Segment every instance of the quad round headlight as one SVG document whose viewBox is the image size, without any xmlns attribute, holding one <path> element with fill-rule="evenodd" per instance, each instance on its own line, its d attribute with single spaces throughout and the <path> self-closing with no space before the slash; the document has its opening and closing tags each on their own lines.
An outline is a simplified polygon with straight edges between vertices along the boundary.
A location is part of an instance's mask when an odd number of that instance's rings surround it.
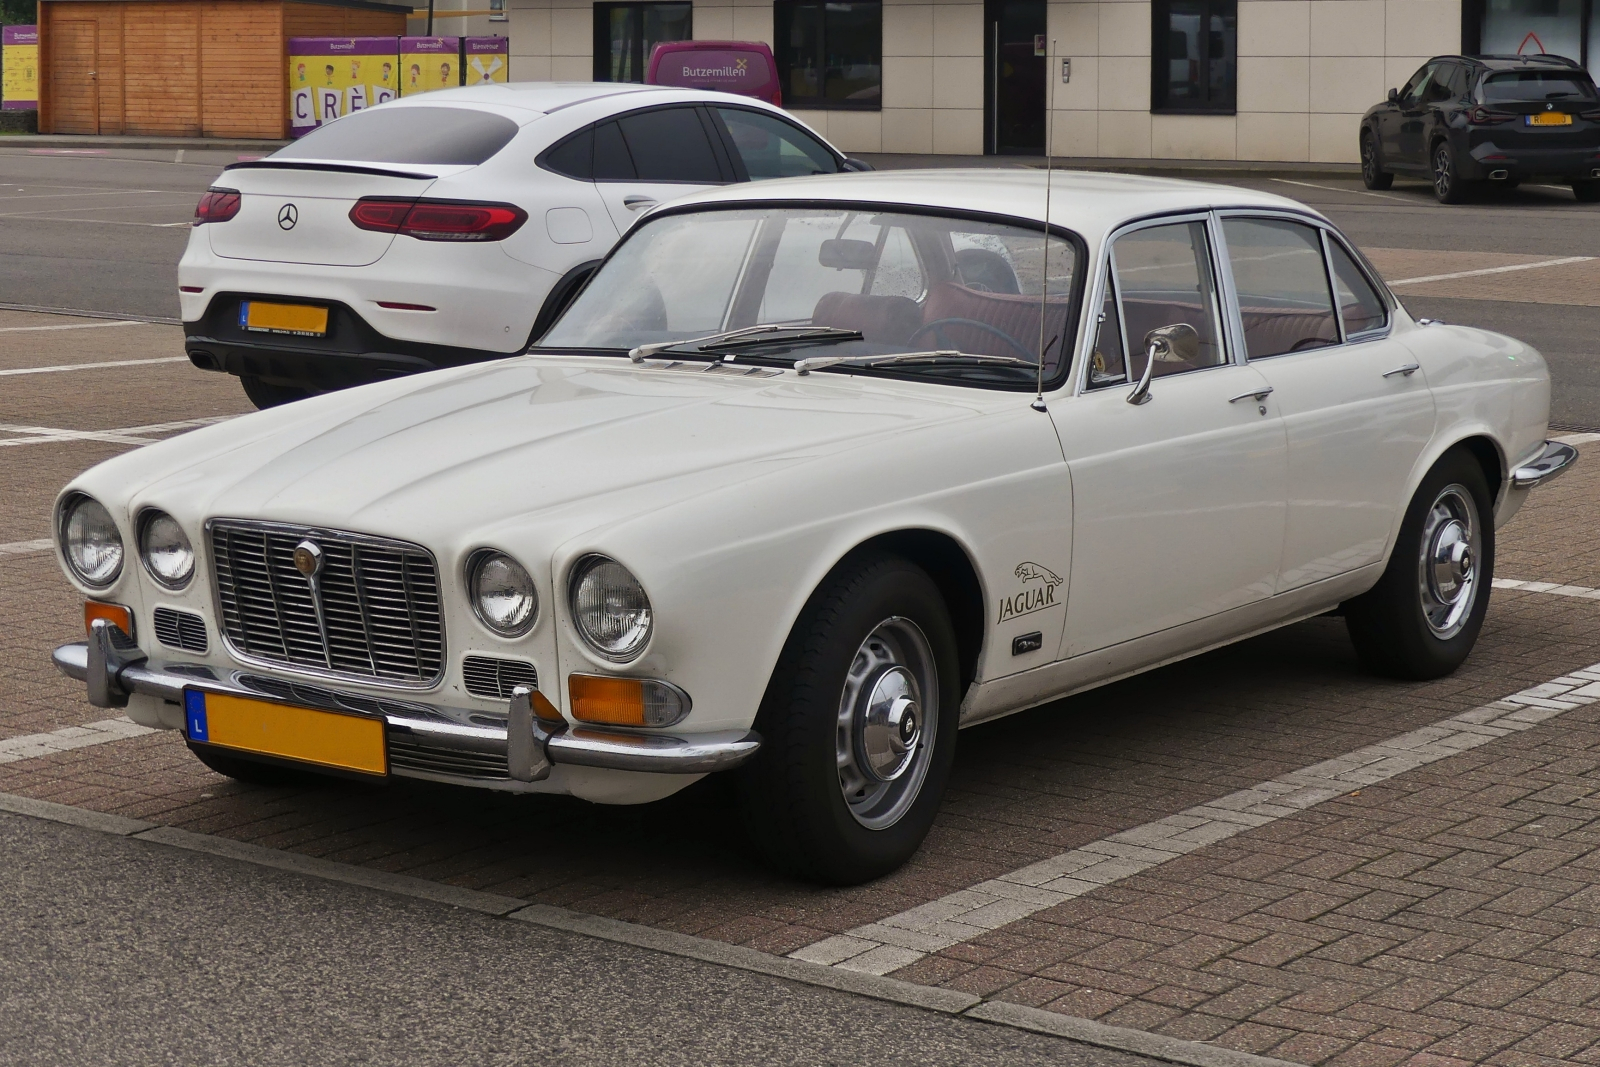
<svg viewBox="0 0 1600 1067">
<path fill-rule="evenodd" d="M 119 576 L 123 563 L 124 549 L 120 533 L 109 512 L 97 501 L 85 495 L 76 495 L 63 503 L 58 530 L 63 555 L 74 575 L 85 584 L 98 589 L 108 586 Z"/>
<path fill-rule="evenodd" d="M 571 586 L 572 612 L 577 628 L 585 641 L 605 657 L 616 660 L 629 660 L 644 648 L 652 633 L 653 615 L 649 599 L 638 580 L 621 564 L 607 557 L 594 555 L 581 559 L 574 571 Z"/>
<path fill-rule="evenodd" d="M 538 599 L 537 590 L 531 575 L 523 566 L 506 554 L 493 550 L 477 552 L 469 561 L 468 572 L 469 591 L 474 610 L 481 622 L 494 633 L 506 637 L 516 637 L 528 633 L 537 617 Z"/>
<path fill-rule="evenodd" d="M 142 561 L 147 571 L 156 582 L 170 589 L 180 589 L 188 584 L 194 573 L 195 556 L 191 543 L 178 522 L 168 514 L 155 510 L 148 510 L 139 517 L 139 549 Z"/>
</svg>

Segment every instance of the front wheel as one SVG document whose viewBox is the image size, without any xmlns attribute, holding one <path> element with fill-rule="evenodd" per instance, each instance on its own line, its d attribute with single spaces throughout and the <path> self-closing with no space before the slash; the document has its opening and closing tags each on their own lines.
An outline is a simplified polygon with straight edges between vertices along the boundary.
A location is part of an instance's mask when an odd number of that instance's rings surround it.
<svg viewBox="0 0 1600 1067">
<path fill-rule="evenodd" d="M 1366 188 L 1372 190 L 1386 190 L 1392 187 L 1395 175 L 1382 169 L 1375 138 L 1371 134 L 1363 133 L 1360 139 L 1360 154 L 1363 181 Z"/>
<path fill-rule="evenodd" d="M 1404 679 L 1427 680 L 1450 674 L 1467 658 L 1480 632 L 1488 604 L 1494 564 L 1493 506 L 1484 473 L 1474 457 L 1459 451 L 1446 454 L 1424 479 L 1406 512 L 1390 561 L 1375 588 L 1345 604 L 1346 625 L 1361 661 L 1373 673 Z"/>
<path fill-rule="evenodd" d="M 775 865 L 798 876 L 825 883 L 849 886 L 885 875 L 905 863 L 921 844 L 935 817 L 953 761 L 961 693 L 953 626 L 941 594 L 924 571 L 904 558 L 867 552 L 844 562 L 811 598 L 792 631 L 764 697 L 755 725 L 765 740 L 758 757 L 739 771 L 742 811 L 753 839 Z"/>
<path fill-rule="evenodd" d="M 1435 197 L 1442 204 L 1456 204 L 1465 202 L 1468 198 L 1469 184 L 1460 177 L 1453 151 L 1448 142 L 1440 142 L 1433 150 L 1433 185 Z"/>
<path fill-rule="evenodd" d="M 1600 202 L 1600 180 L 1576 180 L 1572 182 L 1572 187 L 1575 198 L 1580 202 L 1591 203 Z"/>
</svg>

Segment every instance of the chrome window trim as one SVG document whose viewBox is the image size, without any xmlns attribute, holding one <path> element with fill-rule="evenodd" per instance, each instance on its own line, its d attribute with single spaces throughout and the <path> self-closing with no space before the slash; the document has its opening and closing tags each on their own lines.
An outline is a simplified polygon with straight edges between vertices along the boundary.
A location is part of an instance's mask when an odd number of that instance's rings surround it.
<svg viewBox="0 0 1600 1067">
<path fill-rule="evenodd" d="M 1120 289 L 1115 280 L 1115 242 L 1127 234 L 1159 226 L 1198 222 L 1205 226 L 1209 260 L 1213 275 L 1213 314 L 1221 342 L 1229 359 L 1212 367 L 1198 367 L 1195 372 L 1236 365 L 1236 347 L 1224 288 L 1224 276 L 1231 285 L 1231 275 L 1220 269 L 1218 236 L 1220 228 L 1215 211 L 1200 209 L 1166 215 L 1146 217 L 1123 223 L 1109 232 L 1105 239 L 1098 273 L 1092 286 L 1086 286 L 1080 317 L 1082 325 L 1076 357 L 1078 368 L 1071 378 L 1074 397 L 1089 392 L 1098 393 L 1125 383 L 1109 383 L 1091 390 L 1087 384 L 1087 369 L 1097 331 L 1097 319 L 1108 283 L 1113 290 L 1118 308 L 1119 325 L 1123 338 L 1125 367 L 1130 365 L 1131 358 L 1127 332 L 1126 316 L 1122 314 Z"/>
<path fill-rule="evenodd" d="M 421 544 L 377 535 L 290 523 L 215 516 L 206 519 L 203 525 L 203 548 L 197 548 L 197 570 L 200 565 L 199 552 L 205 551 L 216 629 L 228 654 L 240 663 L 272 671 L 311 678 L 334 679 L 356 685 L 389 690 L 424 691 L 438 688 L 446 677 L 451 661 L 447 629 L 447 598 L 444 574 L 433 552 Z M 209 555 L 215 523 L 226 523 L 270 533 L 290 534 L 310 538 L 324 537 L 328 539 L 388 548 L 401 547 L 418 551 L 426 555 L 432 564 L 439 587 L 439 616 L 440 668 L 431 679 L 414 683 L 356 675 L 345 672 L 278 661 L 249 655 L 236 647 L 227 631 L 214 560 Z"/>
<path fill-rule="evenodd" d="M 1250 218 L 1273 219 L 1309 225 L 1320 231 L 1323 250 L 1323 264 L 1333 298 L 1335 314 L 1342 341 L 1337 345 L 1326 345 L 1306 352 L 1316 352 L 1387 337 L 1392 331 L 1394 323 L 1394 310 L 1400 306 L 1399 301 L 1375 273 L 1366 260 L 1330 222 L 1317 216 L 1287 209 L 1256 208 L 1233 208 L 1216 210 L 1219 231 L 1223 220 L 1230 218 Z M 1331 257 L 1335 244 L 1347 254 L 1359 273 L 1372 288 L 1385 308 L 1385 320 L 1381 326 L 1352 335 L 1345 329 L 1343 313 L 1337 297 L 1337 284 Z M 1241 363 L 1249 363 L 1242 340 L 1242 315 L 1235 320 L 1239 330 Z M 1228 289 L 1233 296 L 1234 314 L 1238 315 L 1236 293 L 1234 289 L 1230 262 L 1228 266 Z M 1281 353 L 1264 359 L 1272 359 L 1308 353 Z"/>
</svg>

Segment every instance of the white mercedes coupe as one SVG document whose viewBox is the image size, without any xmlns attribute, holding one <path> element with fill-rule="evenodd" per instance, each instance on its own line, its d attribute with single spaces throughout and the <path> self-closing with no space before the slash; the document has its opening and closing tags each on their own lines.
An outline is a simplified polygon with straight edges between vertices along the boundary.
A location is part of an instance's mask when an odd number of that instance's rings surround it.
<svg viewBox="0 0 1600 1067">
<path fill-rule="evenodd" d="M 198 368 L 235 374 L 256 406 L 264 407 L 355 384 L 519 353 L 540 336 L 602 258 L 645 209 L 683 195 L 727 183 L 863 169 L 780 109 L 756 100 L 717 92 L 616 83 L 525 83 L 461 88 L 391 101 L 335 120 L 270 156 L 229 166 L 202 198 L 179 271 L 179 298 L 189 358 Z"/>
<path fill-rule="evenodd" d="M 1143 177 L 988 170 L 849 174 L 729 187 L 656 208 L 620 243 L 537 347 L 513 358 L 386 381 L 247 416 L 115 457 L 71 481 L 55 506 L 61 565 L 86 598 L 87 639 L 54 652 L 95 704 L 182 734 L 206 765 L 243 781 L 319 771 L 376 780 L 398 776 L 615 803 L 651 802 L 710 772 L 734 773 L 753 838 L 786 870 L 827 883 L 854 883 L 888 873 L 914 853 L 935 818 L 961 729 L 1335 609 L 1373 671 L 1412 680 L 1447 674 L 1470 653 L 1488 607 L 1497 527 L 1577 453 L 1546 438 L 1550 382 L 1540 354 L 1507 336 L 1413 318 L 1329 221 L 1293 201 L 1246 190 Z"/>
</svg>

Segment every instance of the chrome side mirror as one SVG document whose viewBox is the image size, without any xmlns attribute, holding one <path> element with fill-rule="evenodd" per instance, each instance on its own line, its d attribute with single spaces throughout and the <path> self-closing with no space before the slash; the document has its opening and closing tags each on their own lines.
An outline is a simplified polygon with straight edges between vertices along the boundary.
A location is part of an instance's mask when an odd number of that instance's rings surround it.
<svg viewBox="0 0 1600 1067">
<path fill-rule="evenodd" d="M 1199 336 L 1194 327 L 1186 323 L 1177 323 L 1150 331 L 1145 337 L 1146 355 L 1146 365 L 1138 383 L 1126 399 L 1129 404 L 1139 405 L 1151 400 L 1150 385 L 1155 362 L 1193 362 L 1199 355 Z"/>
</svg>

